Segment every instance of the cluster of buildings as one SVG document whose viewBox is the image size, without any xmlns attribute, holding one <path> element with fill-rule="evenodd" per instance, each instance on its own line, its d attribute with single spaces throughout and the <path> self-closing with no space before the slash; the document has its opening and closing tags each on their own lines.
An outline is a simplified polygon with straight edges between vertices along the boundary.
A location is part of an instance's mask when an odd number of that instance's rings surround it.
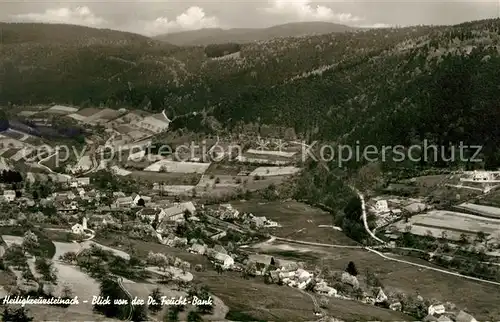
<svg viewBox="0 0 500 322">
<path fill-rule="evenodd" d="M 394 198 L 388 199 L 374 198 L 373 201 L 376 201 L 370 206 L 370 211 L 376 215 L 376 227 L 386 226 L 400 219 L 405 213 L 411 215 L 420 213 L 425 211 L 429 209 L 429 206 L 418 199 L 408 199 Z"/>
<path fill-rule="evenodd" d="M 468 172 L 464 172 L 464 176 L 460 178 L 460 181 L 465 182 L 486 183 L 500 183 L 500 171 L 466 171 Z"/>
<path fill-rule="evenodd" d="M 451 305 L 437 304 L 428 306 L 428 315 L 422 321 L 429 322 L 477 322 L 477 320 L 471 315 L 462 310 L 458 311 Z"/>
<path fill-rule="evenodd" d="M 389 204 L 387 200 L 382 199 L 380 200 L 376 200 L 375 204 L 371 207 L 371 211 L 376 214 L 376 227 L 380 227 L 388 224 L 398 219 L 401 215 L 402 210 L 398 208 L 389 207 Z"/>
<path fill-rule="evenodd" d="M 194 242 L 188 249 L 189 252 L 200 255 L 204 255 L 208 257 L 214 264 L 219 265 L 222 269 L 226 270 L 230 270 L 235 269 L 235 260 L 222 245 L 216 245 L 212 248 L 207 247 L 207 246 L 197 242 Z"/>
<path fill-rule="evenodd" d="M 228 220 L 237 221 L 243 224 L 250 226 L 255 226 L 258 228 L 264 228 L 281 227 L 277 222 L 270 220 L 263 216 L 259 217 L 254 215 L 250 213 L 241 213 L 237 210 L 230 204 L 221 204 L 217 210 L 212 211 L 211 215 L 221 220 Z"/>
</svg>

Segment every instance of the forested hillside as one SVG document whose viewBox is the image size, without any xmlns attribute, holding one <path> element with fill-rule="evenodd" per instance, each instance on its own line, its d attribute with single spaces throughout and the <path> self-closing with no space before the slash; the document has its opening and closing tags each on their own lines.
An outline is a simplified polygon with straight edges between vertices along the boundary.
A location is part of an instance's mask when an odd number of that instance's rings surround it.
<svg viewBox="0 0 500 322">
<path fill-rule="evenodd" d="M 307 134 L 309 138 L 341 142 L 361 141 L 363 145 L 406 145 L 424 140 L 443 145 L 450 143 L 485 144 L 486 166 L 498 166 L 500 137 L 498 122 L 500 109 L 496 95 L 500 82 L 500 19 L 450 26 L 371 30 L 295 38 L 284 38 L 242 45 L 237 56 L 208 58 L 204 47 L 175 47 L 141 37 L 133 41 L 95 44 L 83 41 L 69 44 L 53 41 L 10 42 L 0 47 L 1 85 L 0 99 L 2 104 L 67 103 L 82 105 L 106 105 L 112 107 L 140 107 L 150 100 L 153 110 L 166 109 L 176 115 L 205 110 L 205 114 L 218 120 L 228 129 L 237 129 L 242 122 L 256 122 L 294 127 L 298 133 Z M 23 25 L 7 25 L 13 30 Z M 197 122 L 188 122 L 195 130 Z"/>
</svg>

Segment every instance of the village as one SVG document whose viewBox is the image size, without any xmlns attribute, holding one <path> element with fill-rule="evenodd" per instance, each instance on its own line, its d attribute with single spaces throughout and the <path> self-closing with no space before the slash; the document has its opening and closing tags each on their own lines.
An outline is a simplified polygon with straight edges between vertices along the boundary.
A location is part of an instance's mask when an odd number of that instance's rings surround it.
<svg viewBox="0 0 500 322">
<path fill-rule="evenodd" d="M 340 268 L 328 272 L 326 266 L 294 254 L 302 230 L 321 231 L 317 236 L 342 234 L 342 228 L 331 225 L 331 214 L 324 215 L 327 219 L 304 219 L 310 209 L 294 200 L 280 200 L 278 187 L 300 173 L 302 144 L 289 133 L 280 139 L 245 136 L 237 137 L 212 137 L 205 152 L 196 151 L 181 160 L 151 148 L 157 143 L 170 142 L 160 136 L 167 134 L 171 120 L 163 113 L 153 115 L 140 111 L 74 108 L 56 105 L 47 109 L 26 111 L 25 116 L 33 122 L 48 127 L 54 115 L 71 119 L 78 125 L 91 127 L 93 135 L 86 142 L 91 148 L 78 158 L 60 154 L 59 141 L 42 139 L 18 124 L 0 134 L 0 141 L 4 148 L 1 154 L 2 213 L 0 217 L 3 245 L 0 251 L 7 275 L 15 279 L 2 287 L 3 295 L 36 292 L 61 296 L 70 289 L 80 296 L 98 295 L 102 276 L 114 276 L 126 295 L 139 294 L 146 298 L 159 284 L 162 294 L 187 294 L 208 274 L 222 283 L 227 279 L 237 278 L 244 283 L 293 288 L 312 302 L 314 308 L 305 314 L 311 319 L 328 316 L 332 303 L 337 300 L 356 302 L 402 314 L 412 305 L 419 307 L 417 314 L 428 321 L 476 321 L 470 314 L 445 299 L 439 301 L 418 296 L 411 301 L 399 293 L 386 290 L 357 269 L 355 261 L 346 256 Z M 446 256 L 453 258 L 458 255 L 450 251 L 442 252 L 442 247 L 485 254 L 484 262 L 493 262 L 498 255 L 500 211 L 493 202 L 498 181 L 498 172 L 460 172 L 433 177 L 404 181 L 405 189 L 440 187 L 458 204 L 438 205 L 433 199 L 402 196 L 389 186 L 383 194 L 375 194 L 367 199 L 367 211 L 374 219 L 373 233 L 389 241 L 383 248 L 391 252 L 420 247 L 401 243 L 406 235 L 447 241 L 446 246 L 427 250 L 430 262 Z M 206 319 L 224 320 L 229 309 L 222 299 L 217 298 L 213 309 L 198 312 Z M 32 159 L 37 147 L 48 142 L 54 146 L 53 152 Z M 71 309 L 71 313 L 95 318 L 89 306 Z M 286 216 L 283 207 L 297 207 L 298 220 Z M 109 147 L 121 148 L 110 158 L 104 158 Z M 217 145 L 219 162 L 207 157 Z M 48 253 L 35 252 L 33 245 L 42 246 L 42 240 Z M 246 147 L 237 155 L 232 154 L 235 146 Z M 186 137 L 177 142 L 190 142 L 199 138 Z M 144 243 L 141 252 L 136 249 L 138 242 Z M 272 211 L 263 211 L 268 205 L 273 205 Z M 47 313 L 34 310 L 38 317 Z M 147 318 L 156 319 L 150 311 Z"/>
</svg>

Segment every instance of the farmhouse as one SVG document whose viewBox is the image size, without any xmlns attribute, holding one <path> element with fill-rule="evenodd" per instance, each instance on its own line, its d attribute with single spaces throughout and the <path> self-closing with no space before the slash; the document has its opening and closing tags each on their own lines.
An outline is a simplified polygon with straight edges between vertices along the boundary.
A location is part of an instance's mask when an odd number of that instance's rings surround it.
<svg viewBox="0 0 500 322">
<path fill-rule="evenodd" d="M 115 201 L 115 207 L 119 208 L 126 207 L 130 207 L 134 201 L 132 197 L 123 197 L 121 198 L 117 198 Z"/>
<path fill-rule="evenodd" d="M 8 201 L 6 202 L 11 202 L 15 200 L 16 198 L 16 192 L 13 190 L 5 190 L 3 194 L 4 200 Z"/>
<path fill-rule="evenodd" d="M 493 180 L 493 175 L 490 173 L 486 171 L 475 171 L 472 177 L 473 180 L 476 181 L 484 181 Z"/>
<path fill-rule="evenodd" d="M 263 227 L 267 221 L 266 217 L 252 217 L 251 220 L 256 226 L 257 227 Z"/>
<path fill-rule="evenodd" d="M 331 287 L 327 286 L 326 282 L 320 282 L 322 283 L 317 283 L 314 290 L 319 294 L 325 296 L 330 296 L 328 297 L 336 296 L 337 292 L 337 290 Z"/>
<path fill-rule="evenodd" d="M 428 308 L 428 315 L 432 315 L 432 316 L 436 315 L 440 315 L 445 313 L 445 308 L 443 304 L 439 304 L 437 305 L 430 305 Z"/>
<path fill-rule="evenodd" d="M 170 221 L 175 221 L 179 220 L 184 219 L 184 215 L 186 212 L 192 215 L 196 212 L 196 208 L 192 202 L 185 202 L 173 206 L 164 210 L 165 215 L 163 217 Z"/>
<path fill-rule="evenodd" d="M 146 220 L 150 223 L 153 223 L 157 218 L 160 222 L 163 218 L 162 213 L 164 214 L 163 210 L 162 209 L 152 208 L 143 208 L 145 209 L 141 209 L 138 213 L 138 215 L 141 219 Z"/>
<path fill-rule="evenodd" d="M 375 205 L 375 211 L 378 213 L 386 213 L 390 211 L 388 205 L 387 201 L 385 200 L 378 200 Z"/>
<path fill-rule="evenodd" d="M 159 133 L 168 130 L 169 124 L 169 123 L 162 114 L 158 114 L 160 115 L 154 115 L 146 117 L 141 121 L 136 124 L 139 127 L 150 131 L 155 133 Z"/>
<path fill-rule="evenodd" d="M 221 264 L 224 269 L 229 269 L 233 267 L 234 265 L 234 259 L 230 256 L 229 255 L 216 252 L 213 252 L 213 254 L 211 254 L 212 259 L 216 262 L 220 264 Z"/>
<path fill-rule="evenodd" d="M 121 192 L 113 192 L 113 197 L 116 198 L 121 198 L 126 197 L 125 193 Z"/>
<path fill-rule="evenodd" d="M 223 220 L 227 219 L 238 218 L 239 214 L 239 211 L 233 208 L 231 204 L 223 204 L 219 206 L 219 211 L 220 213 L 219 218 Z"/>
<path fill-rule="evenodd" d="M 206 253 L 206 246 L 199 244 L 194 243 L 190 248 L 189 251 L 192 253 L 203 255 Z"/>
<path fill-rule="evenodd" d="M 75 187 L 76 188 L 90 185 L 90 178 L 88 177 L 79 177 L 81 178 L 76 178 L 71 181 L 70 184 L 71 187 Z"/>
</svg>

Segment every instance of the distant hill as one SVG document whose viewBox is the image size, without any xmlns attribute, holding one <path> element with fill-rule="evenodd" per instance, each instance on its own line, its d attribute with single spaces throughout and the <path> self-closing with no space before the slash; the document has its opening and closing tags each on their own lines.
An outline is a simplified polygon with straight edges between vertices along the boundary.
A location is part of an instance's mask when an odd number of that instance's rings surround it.
<svg viewBox="0 0 500 322">
<path fill-rule="evenodd" d="M 59 24 L 29 23 L 6 23 L 0 22 L 0 43 L 4 45 L 18 44 L 23 43 L 44 44 L 85 45 L 94 45 L 99 44 L 104 45 L 133 44 L 145 44 L 153 42 L 150 38 L 137 34 L 107 29 L 98 29 L 75 25 Z"/>
<path fill-rule="evenodd" d="M 155 37 L 155 39 L 168 42 L 179 46 L 192 45 L 203 45 L 229 43 L 248 43 L 256 41 L 267 41 L 275 38 L 296 37 L 308 35 L 316 35 L 332 33 L 339 33 L 356 30 L 355 28 L 339 24 L 324 22 L 304 22 L 300 23 L 291 23 L 265 28 L 254 29 L 246 28 L 223 29 L 219 28 L 212 28 L 174 33 L 160 35 Z"/>
</svg>

